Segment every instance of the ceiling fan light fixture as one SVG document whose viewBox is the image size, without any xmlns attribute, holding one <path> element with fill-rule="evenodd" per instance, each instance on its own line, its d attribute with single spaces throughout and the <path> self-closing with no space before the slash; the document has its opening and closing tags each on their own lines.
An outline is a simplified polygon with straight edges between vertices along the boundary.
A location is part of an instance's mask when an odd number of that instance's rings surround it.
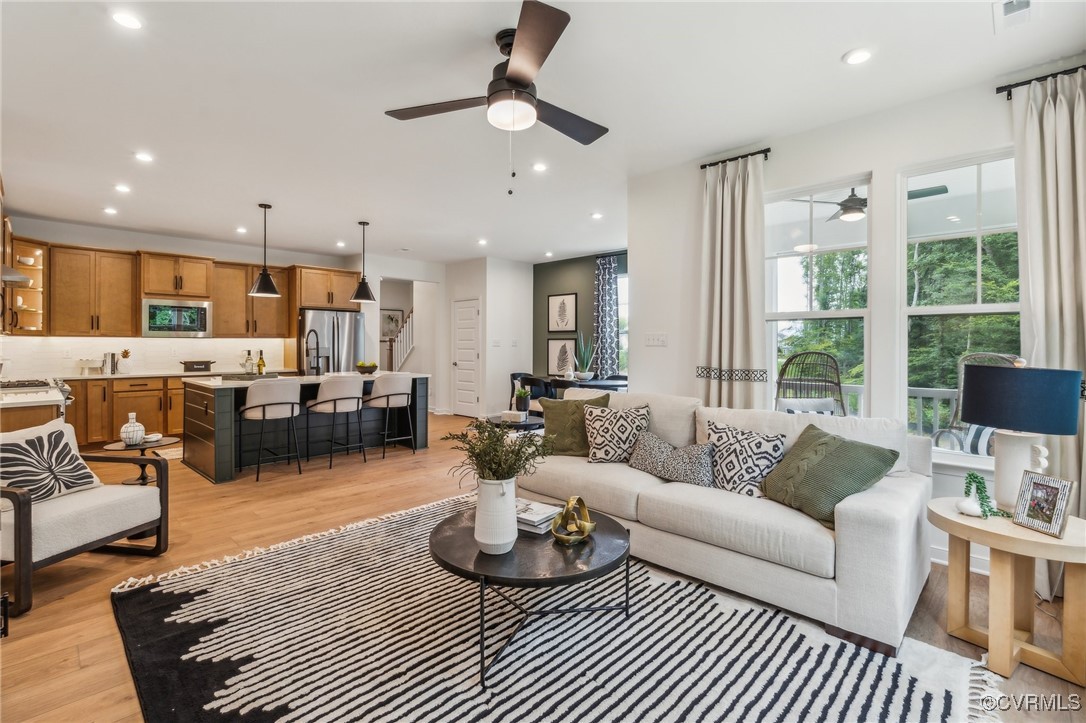
<svg viewBox="0 0 1086 723">
<path fill-rule="evenodd" d="M 813 243 L 808 243 L 806 244 L 798 244 L 793 247 L 793 250 L 798 253 L 810 253 L 818 249 L 818 245 Z"/>
<path fill-rule="evenodd" d="M 854 222 L 864 219 L 866 214 L 863 208 L 847 208 L 842 211 L 839 217 L 840 221 L 850 222 Z"/>
<path fill-rule="evenodd" d="M 531 127 L 537 121 L 536 99 L 528 93 L 509 89 L 503 89 L 495 92 L 487 98 L 487 118 L 491 125 L 505 131 L 520 131 Z"/>
</svg>

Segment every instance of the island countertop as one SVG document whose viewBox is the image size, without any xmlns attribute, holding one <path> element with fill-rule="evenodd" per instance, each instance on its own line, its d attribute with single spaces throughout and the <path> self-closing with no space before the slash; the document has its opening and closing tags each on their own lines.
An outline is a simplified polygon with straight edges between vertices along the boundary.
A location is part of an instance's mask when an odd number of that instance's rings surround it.
<svg viewBox="0 0 1086 723">
<path fill-rule="evenodd" d="M 197 386 L 210 389 L 241 389 L 248 388 L 255 380 L 225 380 L 220 376 L 187 378 L 182 381 L 186 385 Z M 288 377 L 279 377 L 299 380 L 302 385 L 309 385 L 318 384 L 327 379 L 339 376 L 360 376 L 367 381 L 372 381 L 378 377 L 391 372 L 379 371 L 373 374 L 359 374 L 355 372 L 344 372 L 319 375 Z M 430 374 L 411 373 L 401 372 L 413 379 L 430 378 Z M 268 377 L 272 380 L 276 377 Z"/>
</svg>

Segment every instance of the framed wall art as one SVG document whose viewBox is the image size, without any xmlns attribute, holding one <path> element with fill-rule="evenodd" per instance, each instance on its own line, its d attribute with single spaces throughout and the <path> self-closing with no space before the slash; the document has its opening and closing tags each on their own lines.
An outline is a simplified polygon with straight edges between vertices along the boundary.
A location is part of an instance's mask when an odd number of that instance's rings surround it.
<svg viewBox="0 0 1086 723">
<path fill-rule="evenodd" d="M 574 368 L 575 339 L 548 339 L 548 374 L 552 375 L 563 376 Z"/>
<path fill-rule="evenodd" d="M 400 309 L 380 309 L 381 329 L 381 338 L 388 338 L 395 337 L 403 323 L 404 319 L 404 311 Z"/>
<path fill-rule="evenodd" d="M 1065 530 L 1067 519 L 1066 513 L 1073 482 L 1048 476 L 1032 471 L 1024 471 L 1013 520 L 1017 524 L 1053 536 L 1062 538 Z"/>
<path fill-rule="evenodd" d="M 577 328 L 577 293 L 566 293 L 564 294 L 548 295 L 548 332 L 575 332 Z"/>
</svg>

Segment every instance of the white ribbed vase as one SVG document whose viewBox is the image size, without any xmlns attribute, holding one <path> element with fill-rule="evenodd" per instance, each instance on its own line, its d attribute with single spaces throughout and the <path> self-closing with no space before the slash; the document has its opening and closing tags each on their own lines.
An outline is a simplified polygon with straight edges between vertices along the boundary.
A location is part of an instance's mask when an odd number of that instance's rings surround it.
<svg viewBox="0 0 1086 723">
<path fill-rule="evenodd" d="M 474 537 L 482 553 L 495 555 L 505 554 L 511 550 L 517 538 L 516 503 L 516 477 L 503 480 L 478 480 L 478 496 Z"/>
<path fill-rule="evenodd" d="M 136 413 L 132 412 L 128 414 L 129 421 L 120 430 L 120 434 L 121 440 L 128 446 L 140 444 L 143 440 L 145 435 L 145 430 L 144 425 L 136 421 Z"/>
</svg>

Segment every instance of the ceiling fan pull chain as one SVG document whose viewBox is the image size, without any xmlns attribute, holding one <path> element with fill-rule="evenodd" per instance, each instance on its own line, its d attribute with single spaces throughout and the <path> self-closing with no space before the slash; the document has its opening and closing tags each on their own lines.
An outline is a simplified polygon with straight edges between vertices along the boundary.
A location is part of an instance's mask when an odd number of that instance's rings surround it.
<svg viewBox="0 0 1086 723">
<path fill-rule="evenodd" d="M 508 150 L 509 158 L 510 178 L 515 179 L 516 175 L 513 158 L 513 131 L 508 131 Z M 508 190 L 508 195 L 512 196 L 514 192 L 511 186 Z M 512 185 L 512 179 L 510 184 Z"/>
</svg>

